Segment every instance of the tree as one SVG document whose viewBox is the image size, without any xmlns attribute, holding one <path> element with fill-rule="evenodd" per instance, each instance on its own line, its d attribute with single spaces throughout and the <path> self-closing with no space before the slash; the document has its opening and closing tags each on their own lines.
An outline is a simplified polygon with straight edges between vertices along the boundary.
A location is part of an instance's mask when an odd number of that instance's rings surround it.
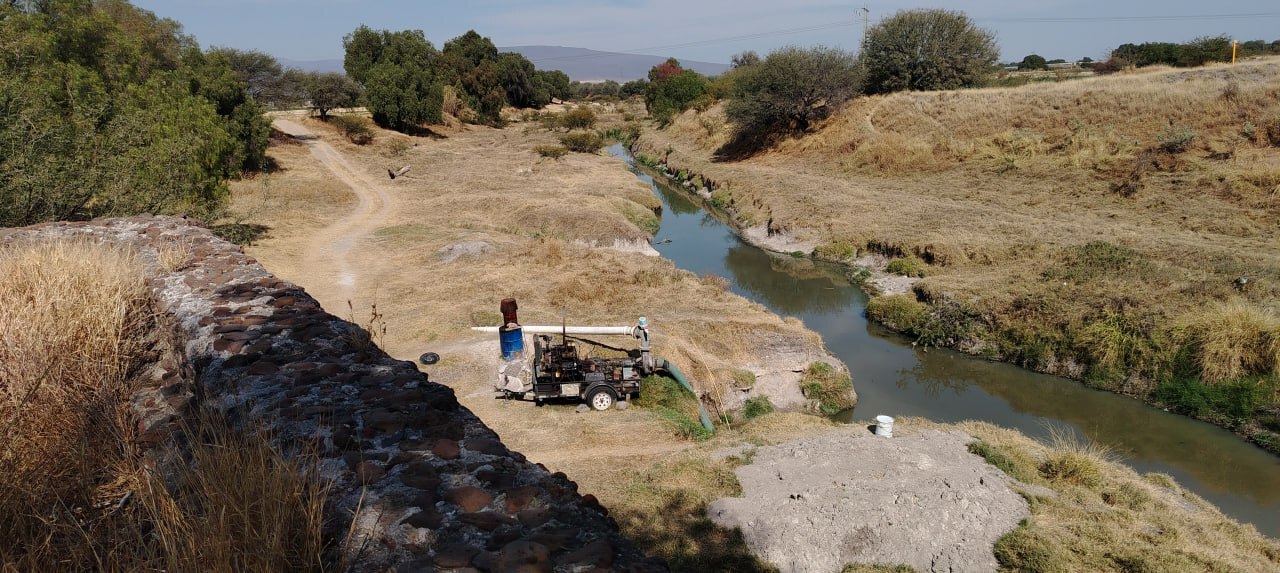
<svg viewBox="0 0 1280 573">
<path fill-rule="evenodd" d="M 1022 71 L 1031 70 L 1043 70 L 1047 69 L 1047 63 L 1045 58 L 1036 54 L 1031 54 L 1023 58 L 1023 59 L 1017 66 L 1018 70 Z"/>
<path fill-rule="evenodd" d="M 750 66 L 760 63 L 761 59 L 755 51 L 750 50 L 731 56 L 731 67 L 734 69 Z"/>
<path fill-rule="evenodd" d="M 547 88 L 535 81 L 536 71 L 534 64 L 522 55 L 515 52 L 504 52 L 499 54 L 497 62 L 499 82 L 506 93 L 508 103 L 514 107 L 521 108 L 541 108 L 550 102 L 550 93 Z"/>
<path fill-rule="evenodd" d="M 18 226 L 44 221 L 151 213 L 182 214 L 208 219 L 218 214 L 227 196 L 226 179 L 262 162 L 269 126 L 261 111 L 227 63 L 202 52 L 175 21 L 161 19 L 122 0 L 69 0 L 36 2 L 0 2 L 0 108 L 0 226 Z"/>
<path fill-rule="evenodd" d="M 648 82 L 643 79 L 638 79 L 629 81 L 621 85 L 619 91 L 620 97 L 627 98 L 643 94 L 647 91 Z"/>
<path fill-rule="evenodd" d="M 535 79 L 546 90 L 550 97 L 562 100 L 570 99 L 573 95 L 573 91 L 570 87 L 570 79 L 568 75 L 561 71 L 557 70 L 539 70 L 535 72 Z M 617 83 L 613 82 L 615 89 L 615 94 Z"/>
<path fill-rule="evenodd" d="M 725 106 L 726 116 L 735 123 L 740 133 L 768 133 L 801 132 L 808 130 L 813 123 L 827 117 L 861 91 L 861 71 L 856 57 L 840 49 L 819 47 L 809 49 L 786 47 L 773 52 L 758 64 L 738 70 L 729 100 Z"/>
<path fill-rule="evenodd" d="M 329 111 L 336 108 L 355 106 L 361 95 L 361 87 L 344 74 L 333 72 L 324 73 L 312 72 L 307 74 L 304 86 L 310 107 L 317 112 L 322 120 L 327 119 Z"/>
<path fill-rule="evenodd" d="M 866 73 L 866 88 L 869 93 L 885 93 L 904 90 L 941 90 L 977 86 L 989 74 L 998 57 L 998 51 L 992 33 L 977 27 L 961 12 L 937 9 L 901 11 L 869 30 L 861 57 Z"/>
<path fill-rule="evenodd" d="M 215 47 L 208 52 L 209 57 L 224 63 L 231 68 L 240 82 L 245 84 L 245 88 L 250 97 L 258 100 L 281 79 L 283 72 L 282 68 L 278 61 L 272 56 L 263 52 L 251 50 L 238 50 L 233 48 Z"/>
<path fill-rule="evenodd" d="M 375 122 L 382 126 L 400 131 L 407 131 L 426 123 L 438 123 L 443 120 L 443 86 L 438 77 L 436 67 L 439 53 L 420 30 L 388 31 L 374 31 L 365 26 L 361 26 L 343 39 L 345 51 L 344 64 L 349 77 L 364 86 L 367 105 Z"/>
</svg>

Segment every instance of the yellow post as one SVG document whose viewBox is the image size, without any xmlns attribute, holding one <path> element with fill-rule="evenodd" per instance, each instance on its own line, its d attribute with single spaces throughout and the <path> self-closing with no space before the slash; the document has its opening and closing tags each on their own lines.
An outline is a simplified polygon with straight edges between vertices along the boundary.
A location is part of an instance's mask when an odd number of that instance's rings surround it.
<svg viewBox="0 0 1280 573">
<path fill-rule="evenodd" d="M 1238 40 L 1233 40 L 1233 47 L 1232 64 L 1234 65 L 1236 62 L 1238 44 Z"/>
</svg>

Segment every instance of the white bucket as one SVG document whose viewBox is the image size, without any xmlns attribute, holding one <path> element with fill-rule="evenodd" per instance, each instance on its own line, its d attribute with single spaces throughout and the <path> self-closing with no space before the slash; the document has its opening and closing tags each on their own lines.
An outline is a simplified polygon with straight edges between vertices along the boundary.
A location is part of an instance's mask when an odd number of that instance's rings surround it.
<svg viewBox="0 0 1280 573">
<path fill-rule="evenodd" d="M 877 423 L 875 433 L 877 436 L 888 437 L 892 437 L 892 431 L 894 418 L 884 415 L 878 415 L 875 419 Z"/>
</svg>

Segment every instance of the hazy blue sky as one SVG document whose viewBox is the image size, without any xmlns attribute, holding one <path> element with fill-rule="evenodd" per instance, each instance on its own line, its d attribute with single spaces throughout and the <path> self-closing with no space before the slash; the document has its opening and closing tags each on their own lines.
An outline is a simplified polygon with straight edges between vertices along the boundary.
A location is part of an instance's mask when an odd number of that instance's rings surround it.
<svg viewBox="0 0 1280 573">
<path fill-rule="evenodd" d="M 946 2 L 887 1 L 843 2 L 824 0 L 480 0 L 460 1 L 383 0 L 134 0 L 135 4 L 181 22 L 202 45 L 261 50 L 283 58 L 305 60 L 341 58 L 341 38 L 362 23 L 377 29 L 422 29 L 436 46 L 472 28 L 503 46 L 538 44 L 579 47 L 610 51 L 629 51 L 724 63 L 732 54 L 751 49 L 763 54 L 778 46 L 823 44 L 856 49 L 862 33 L 861 7 L 869 8 L 872 23 L 906 7 L 944 7 L 964 11 L 980 25 L 995 32 L 1004 60 L 1019 60 L 1032 51 L 1049 58 L 1103 57 L 1120 42 L 1183 41 L 1200 36 L 1225 34 L 1241 39 L 1280 40 L 1280 0 L 1226 0 L 1215 2 L 1184 0 L 969 0 Z"/>
</svg>

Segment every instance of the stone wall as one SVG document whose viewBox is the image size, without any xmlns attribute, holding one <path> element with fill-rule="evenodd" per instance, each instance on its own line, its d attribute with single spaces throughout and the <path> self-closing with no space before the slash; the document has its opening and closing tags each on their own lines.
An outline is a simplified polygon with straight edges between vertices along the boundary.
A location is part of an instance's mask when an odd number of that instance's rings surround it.
<svg viewBox="0 0 1280 573">
<path fill-rule="evenodd" d="M 340 551 L 351 571 L 591 571 L 666 571 L 662 562 L 646 558 L 626 539 L 593 496 L 578 494 L 574 482 L 508 449 L 491 429 L 458 403 L 451 388 L 432 382 L 410 362 L 395 360 L 372 344 L 363 328 L 329 314 L 300 287 L 274 277 L 239 248 L 180 218 L 140 217 L 0 230 L 0 243 L 76 237 L 133 245 L 151 267 L 149 288 L 162 327 L 157 364 L 133 402 L 141 444 L 156 453 L 174 450 L 182 420 L 202 404 L 215 406 L 234 420 L 256 420 L 267 424 L 285 449 L 312 444 L 322 456 L 321 472 L 334 482 L 329 508 L 333 539 L 350 538 Z M 161 464 L 174 456 L 152 455 Z"/>
</svg>

